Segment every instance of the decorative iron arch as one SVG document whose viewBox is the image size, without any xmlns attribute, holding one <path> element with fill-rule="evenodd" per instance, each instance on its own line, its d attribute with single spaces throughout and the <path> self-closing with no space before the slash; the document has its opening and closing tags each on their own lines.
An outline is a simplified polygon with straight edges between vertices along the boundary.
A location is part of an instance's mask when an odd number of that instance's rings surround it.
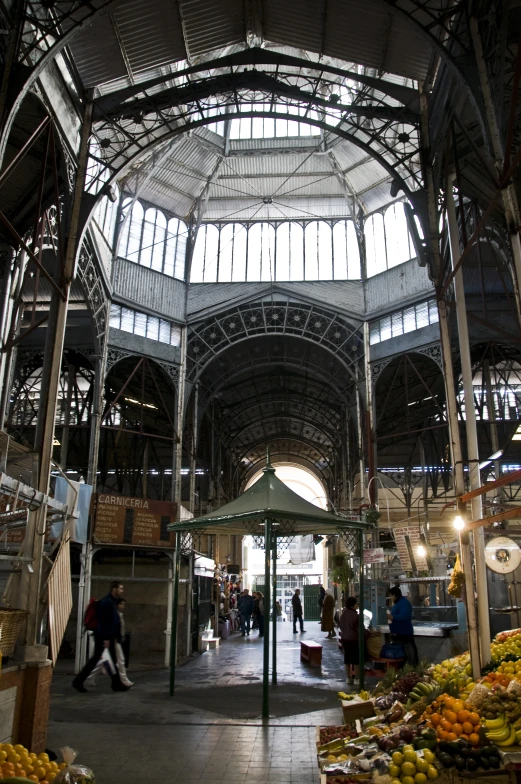
<svg viewBox="0 0 521 784">
<path fill-rule="evenodd" d="M 259 335 L 295 336 L 319 346 L 334 356 L 345 368 L 351 376 L 355 379 L 354 367 L 363 355 L 363 338 L 359 330 L 359 325 L 355 326 L 338 314 L 317 305 L 298 302 L 282 301 L 266 302 L 262 300 L 234 306 L 201 323 L 189 325 L 187 354 L 188 364 L 187 381 L 195 382 L 212 360 L 232 345 Z"/>
</svg>

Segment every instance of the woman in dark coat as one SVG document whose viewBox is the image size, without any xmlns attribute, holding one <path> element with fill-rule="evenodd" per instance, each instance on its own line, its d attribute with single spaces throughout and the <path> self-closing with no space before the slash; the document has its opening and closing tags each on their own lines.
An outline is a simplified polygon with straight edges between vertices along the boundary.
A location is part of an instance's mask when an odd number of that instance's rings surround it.
<svg viewBox="0 0 521 784">
<path fill-rule="evenodd" d="M 346 601 L 346 606 L 340 616 L 339 624 L 340 630 L 340 642 L 343 650 L 346 675 L 346 682 L 353 687 L 359 685 L 360 662 L 359 659 L 359 627 L 358 602 L 355 597 L 349 597 Z M 350 671 L 352 665 L 354 668 L 355 677 L 351 678 Z"/>
<path fill-rule="evenodd" d="M 331 590 L 327 589 L 322 608 L 322 613 L 321 630 L 329 633 L 326 639 L 331 639 L 335 637 L 334 613 L 335 609 L 335 601 Z"/>
</svg>

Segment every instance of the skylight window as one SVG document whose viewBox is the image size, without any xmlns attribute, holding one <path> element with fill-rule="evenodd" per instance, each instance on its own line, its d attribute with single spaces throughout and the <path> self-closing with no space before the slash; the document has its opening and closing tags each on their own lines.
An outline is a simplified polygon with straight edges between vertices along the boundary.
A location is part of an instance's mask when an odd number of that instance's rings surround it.
<svg viewBox="0 0 521 784">
<path fill-rule="evenodd" d="M 315 121 L 319 118 L 315 111 L 309 111 L 304 107 L 277 105 L 252 103 L 250 104 L 241 104 L 240 109 L 245 112 L 265 112 L 274 111 L 287 114 L 289 119 L 282 119 L 264 116 L 235 118 L 230 121 L 230 139 L 263 139 L 297 137 L 307 137 L 320 135 L 320 129 L 305 122 L 300 122 L 297 118 L 307 116 Z"/>
</svg>

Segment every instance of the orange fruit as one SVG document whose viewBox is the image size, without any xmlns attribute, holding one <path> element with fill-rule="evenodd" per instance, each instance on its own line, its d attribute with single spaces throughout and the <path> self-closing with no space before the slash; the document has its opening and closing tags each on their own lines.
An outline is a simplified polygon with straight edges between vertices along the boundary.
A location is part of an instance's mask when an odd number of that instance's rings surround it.
<svg viewBox="0 0 521 784">
<path fill-rule="evenodd" d="M 462 700 L 458 699 L 456 699 L 452 706 L 452 710 L 456 713 L 464 709 L 464 704 Z"/>
<path fill-rule="evenodd" d="M 473 727 L 472 723 L 469 721 L 464 721 L 462 725 L 462 731 L 463 733 L 468 735 L 472 734 L 474 730 Z"/>
<path fill-rule="evenodd" d="M 441 722 L 440 726 L 443 730 L 447 732 L 451 732 L 452 730 L 452 723 L 446 719 L 444 718 Z"/>
<path fill-rule="evenodd" d="M 458 722 L 462 724 L 468 721 L 470 713 L 469 711 L 465 709 L 461 709 L 457 714 Z"/>
<path fill-rule="evenodd" d="M 44 752 L 37 755 L 38 760 L 42 762 L 49 763 L 49 757 L 47 753 Z"/>
<path fill-rule="evenodd" d="M 469 741 L 471 745 L 478 746 L 480 742 L 480 739 L 478 734 L 477 733 L 473 733 L 469 735 Z"/>
<path fill-rule="evenodd" d="M 7 760 L 7 752 L 2 749 L 1 751 L 0 749 L 0 764 L 1 764 Z"/>
<path fill-rule="evenodd" d="M 446 720 L 452 724 L 456 723 L 457 721 L 457 713 L 451 710 L 444 710 L 443 712 L 443 716 Z"/>
<path fill-rule="evenodd" d="M 449 741 L 453 741 L 457 740 L 458 736 L 455 733 L 451 732 L 449 734 L 448 732 L 447 739 Z"/>
<path fill-rule="evenodd" d="M 39 780 L 37 776 L 33 773 L 28 776 L 28 779 L 35 782 L 39 782 Z"/>
<path fill-rule="evenodd" d="M 19 762 L 21 758 L 20 755 L 13 751 L 9 753 L 7 758 L 9 762 L 15 764 Z"/>
<path fill-rule="evenodd" d="M 472 725 L 480 725 L 481 722 L 479 714 L 475 712 L 471 712 L 469 715 L 468 720 Z"/>
<path fill-rule="evenodd" d="M 441 720 L 441 717 L 439 713 L 435 712 L 430 717 L 431 722 L 434 727 L 437 727 Z"/>
<path fill-rule="evenodd" d="M 462 733 L 459 737 L 467 741 L 469 740 L 469 735 L 464 733 Z"/>
<path fill-rule="evenodd" d="M 38 766 L 37 768 L 36 766 L 34 773 L 40 781 L 45 779 L 46 773 L 46 771 L 44 767 Z"/>
<path fill-rule="evenodd" d="M 451 709 L 455 701 L 455 698 L 450 696 L 446 696 L 448 697 L 445 697 L 445 704 L 447 708 Z"/>
<path fill-rule="evenodd" d="M 462 731 L 463 733 L 462 725 L 458 723 L 454 723 L 452 726 L 452 732 L 457 736 L 461 735 Z"/>
<path fill-rule="evenodd" d="M 446 731 L 442 730 L 438 730 L 438 731 L 437 735 L 439 740 L 447 740 L 448 738 L 448 734 Z"/>
</svg>

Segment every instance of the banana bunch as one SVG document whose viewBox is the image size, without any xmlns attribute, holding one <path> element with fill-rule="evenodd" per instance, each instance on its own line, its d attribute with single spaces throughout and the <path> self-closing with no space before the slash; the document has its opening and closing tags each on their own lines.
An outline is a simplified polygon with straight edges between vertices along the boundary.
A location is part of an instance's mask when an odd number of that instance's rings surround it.
<svg viewBox="0 0 521 784">
<path fill-rule="evenodd" d="M 354 699 L 354 695 L 352 694 L 348 694 L 340 690 L 337 694 L 338 698 L 345 701 L 350 701 Z"/>
<path fill-rule="evenodd" d="M 515 724 L 511 724 L 503 714 L 491 720 L 485 720 L 485 732 L 487 739 L 500 748 L 508 747 L 521 742 L 521 718 L 518 718 Z"/>
<path fill-rule="evenodd" d="M 425 697 L 430 697 L 432 691 L 436 688 L 437 684 L 432 683 L 418 682 L 414 687 L 409 694 L 408 700 L 406 706 L 407 710 L 411 707 L 413 703 L 418 701 Z"/>
</svg>

